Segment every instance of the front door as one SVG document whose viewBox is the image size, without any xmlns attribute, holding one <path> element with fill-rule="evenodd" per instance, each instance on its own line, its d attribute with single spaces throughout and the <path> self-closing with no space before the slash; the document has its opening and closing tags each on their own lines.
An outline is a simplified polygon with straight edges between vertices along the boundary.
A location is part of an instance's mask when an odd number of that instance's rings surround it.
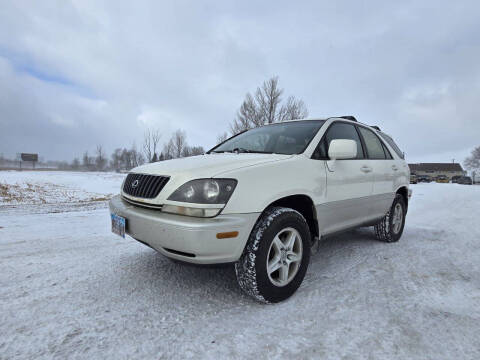
<svg viewBox="0 0 480 360">
<path fill-rule="evenodd" d="M 319 159 L 325 159 L 326 173 L 327 178 L 325 203 L 317 206 L 317 213 L 319 221 L 319 229 L 323 235 L 353 227 L 362 223 L 370 218 L 370 199 L 373 190 L 374 176 L 371 161 L 367 159 L 358 133 L 354 125 L 344 122 L 334 122 L 329 128 L 319 144 L 316 152 Z M 354 140 L 357 144 L 357 154 L 356 159 L 328 160 L 328 146 L 333 139 L 345 139 Z"/>
</svg>

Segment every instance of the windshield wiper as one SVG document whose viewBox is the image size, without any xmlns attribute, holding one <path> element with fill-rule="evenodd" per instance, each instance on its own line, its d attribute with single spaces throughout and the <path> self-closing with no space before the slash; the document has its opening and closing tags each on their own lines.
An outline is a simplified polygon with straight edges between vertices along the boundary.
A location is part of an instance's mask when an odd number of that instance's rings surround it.
<svg viewBox="0 0 480 360">
<path fill-rule="evenodd" d="M 236 147 L 238 148 L 234 148 L 231 152 L 236 153 L 249 153 L 253 151 L 240 147 Z"/>
<path fill-rule="evenodd" d="M 224 152 L 239 153 L 260 153 L 269 154 L 273 154 L 273 152 L 264 151 L 258 150 L 254 150 L 246 149 L 241 147 L 237 147 L 232 150 L 226 151 Z"/>
<path fill-rule="evenodd" d="M 240 147 L 238 147 L 231 150 L 211 150 L 209 153 L 253 153 L 273 154 L 273 152 L 257 150 L 252 150 Z"/>
</svg>

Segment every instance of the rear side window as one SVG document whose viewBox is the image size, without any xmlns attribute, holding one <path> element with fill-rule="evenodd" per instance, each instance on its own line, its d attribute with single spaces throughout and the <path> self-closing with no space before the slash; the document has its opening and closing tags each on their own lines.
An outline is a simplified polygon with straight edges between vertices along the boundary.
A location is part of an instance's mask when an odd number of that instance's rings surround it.
<svg viewBox="0 0 480 360">
<path fill-rule="evenodd" d="M 387 159 L 385 154 L 383 145 L 380 140 L 371 130 L 359 126 L 359 130 L 363 138 L 365 143 L 368 156 L 371 159 Z"/>
<path fill-rule="evenodd" d="M 315 151 L 312 158 L 319 159 L 328 159 L 328 148 L 332 140 L 339 139 L 343 139 L 354 140 L 357 145 L 357 159 L 364 159 L 364 154 L 362 144 L 358 134 L 354 126 L 348 123 L 336 122 L 329 127 L 326 134 L 322 139 Z"/>
<path fill-rule="evenodd" d="M 393 158 L 390 151 L 389 150 L 383 142 L 382 143 L 383 149 L 385 153 L 387 159 L 391 159 L 389 160 L 393 159 Z"/>
<path fill-rule="evenodd" d="M 404 159 L 404 154 L 391 137 L 382 132 L 379 132 L 380 136 L 384 139 L 395 152 L 400 158 Z"/>
</svg>

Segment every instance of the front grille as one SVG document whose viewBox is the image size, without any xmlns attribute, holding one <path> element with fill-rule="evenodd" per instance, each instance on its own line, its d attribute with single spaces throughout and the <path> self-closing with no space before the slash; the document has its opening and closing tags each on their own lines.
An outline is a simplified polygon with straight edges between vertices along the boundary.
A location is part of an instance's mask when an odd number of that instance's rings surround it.
<svg viewBox="0 0 480 360">
<path fill-rule="evenodd" d="M 156 197 L 160 192 L 168 181 L 169 177 L 165 176 L 161 176 L 131 173 L 127 175 L 123 188 L 124 193 L 135 197 L 142 198 L 151 199 Z"/>
</svg>

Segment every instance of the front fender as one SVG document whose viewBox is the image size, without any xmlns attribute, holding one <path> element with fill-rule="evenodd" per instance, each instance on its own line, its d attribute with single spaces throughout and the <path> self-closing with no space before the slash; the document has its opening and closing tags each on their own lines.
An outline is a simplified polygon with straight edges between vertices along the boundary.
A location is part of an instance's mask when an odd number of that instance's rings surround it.
<svg viewBox="0 0 480 360">
<path fill-rule="evenodd" d="M 279 163 L 271 163 L 253 167 L 241 169 L 221 174 L 222 177 L 229 177 L 237 179 L 238 183 L 234 193 L 227 204 L 222 213 L 226 214 L 239 213 L 262 212 L 268 205 L 281 198 L 294 195 L 305 195 L 311 198 L 314 204 L 318 204 L 325 198 L 326 186 L 326 182 L 325 165 L 323 161 L 313 160 L 300 155 Z"/>
</svg>

